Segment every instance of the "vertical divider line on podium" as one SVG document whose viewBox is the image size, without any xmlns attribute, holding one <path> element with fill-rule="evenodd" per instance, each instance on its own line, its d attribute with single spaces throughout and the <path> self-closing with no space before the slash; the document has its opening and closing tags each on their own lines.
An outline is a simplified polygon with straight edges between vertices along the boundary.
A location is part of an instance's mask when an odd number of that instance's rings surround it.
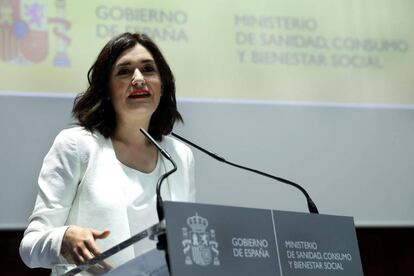
<svg viewBox="0 0 414 276">
<path fill-rule="evenodd" d="M 280 275 L 283 276 L 283 272 L 282 270 L 280 254 L 278 242 L 276 226 L 275 225 L 274 211 L 272 210 L 270 210 L 271 212 L 272 221 L 274 233 L 275 238 L 275 242 L 277 254 L 279 266 L 280 271 Z"/>
</svg>

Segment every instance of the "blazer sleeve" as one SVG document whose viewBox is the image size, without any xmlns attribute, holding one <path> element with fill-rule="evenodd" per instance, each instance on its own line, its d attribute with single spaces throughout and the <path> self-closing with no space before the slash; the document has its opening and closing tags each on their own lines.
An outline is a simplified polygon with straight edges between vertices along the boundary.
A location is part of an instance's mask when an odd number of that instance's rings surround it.
<svg viewBox="0 0 414 276">
<path fill-rule="evenodd" d="M 38 192 L 33 212 L 29 219 L 29 224 L 20 245 L 20 254 L 23 261 L 26 265 L 33 268 L 38 267 L 50 268 L 55 264 L 59 262 L 62 240 L 68 226 L 65 225 L 73 200 L 76 194 L 78 184 L 80 179 L 81 165 L 76 140 L 70 131 L 63 130 L 56 138 L 51 148 L 44 159 L 38 181 Z"/>
</svg>

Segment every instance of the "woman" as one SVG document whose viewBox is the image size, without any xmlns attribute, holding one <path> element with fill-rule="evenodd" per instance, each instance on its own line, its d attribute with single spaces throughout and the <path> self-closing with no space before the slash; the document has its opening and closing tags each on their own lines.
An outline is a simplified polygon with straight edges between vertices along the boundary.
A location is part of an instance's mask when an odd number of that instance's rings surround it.
<svg viewBox="0 0 414 276">
<path fill-rule="evenodd" d="M 140 127 L 146 129 L 173 157 L 177 163 L 178 171 L 170 176 L 163 185 L 162 194 L 164 199 L 180 201 L 195 201 L 193 165 L 193 154 L 188 147 L 172 138 L 164 136 L 170 133 L 175 122 L 182 120 L 176 106 L 174 78 L 170 69 L 159 49 L 147 35 L 125 33 L 114 38 L 106 44 L 88 73 L 89 88 L 76 98 L 72 112 L 80 126 L 60 131 L 44 161 L 39 178 L 39 191 L 34 210 L 20 247 L 20 254 L 25 264 L 31 267 L 43 267 L 50 268 L 57 263 L 83 263 L 105 250 L 156 223 L 155 190 L 158 177 L 172 167 L 146 139 L 139 131 Z M 121 252 L 123 262 L 155 247 L 151 241 L 146 241 L 137 249 L 130 248 Z"/>
</svg>

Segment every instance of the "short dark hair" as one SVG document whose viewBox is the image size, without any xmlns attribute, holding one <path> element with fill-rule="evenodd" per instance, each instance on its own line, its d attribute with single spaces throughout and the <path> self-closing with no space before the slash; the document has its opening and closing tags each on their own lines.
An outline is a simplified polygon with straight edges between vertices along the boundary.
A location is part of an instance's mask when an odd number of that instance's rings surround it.
<svg viewBox="0 0 414 276">
<path fill-rule="evenodd" d="M 176 121 L 183 121 L 181 116 L 177 109 L 174 77 L 170 68 L 158 47 L 148 35 L 135 33 L 124 33 L 115 37 L 108 42 L 101 51 L 95 62 L 89 70 L 87 75 L 89 84 L 87 90 L 77 96 L 74 101 L 72 112 L 72 116 L 77 120 L 79 125 L 92 132 L 97 131 L 107 138 L 113 135 L 116 127 L 116 114 L 109 97 L 110 93 L 110 75 L 115 62 L 124 51 L 133 47 L 138 43 L 147 49 L 153 57 L 158 69 L 160 75 L 162 86 L 162 95 L 158 106 L 151 118 L 148 131 L 156 140 L 161 141 L 163 135 L 167 135 L 171 132 Z"/>
</svg>

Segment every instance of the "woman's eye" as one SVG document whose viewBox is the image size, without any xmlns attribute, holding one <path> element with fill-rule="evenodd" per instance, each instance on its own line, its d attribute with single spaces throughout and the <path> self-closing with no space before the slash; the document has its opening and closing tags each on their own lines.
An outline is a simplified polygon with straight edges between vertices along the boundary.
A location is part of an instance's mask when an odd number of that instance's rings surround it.
<svg viewBox="0 0 414 276">
<path fill-rule="evenodd" d="M 156 70 L 154 66 L 150 65 L 147 65 L 143 67 L 143 72 L 155 72 Z"/>
<path fill-rule="evenodd" d="M 120 70 L 119 68 L 117 75 L 125 75 L 130 74 L 131 71 L 127 68 L 121 68 Z"/>
</svg>

